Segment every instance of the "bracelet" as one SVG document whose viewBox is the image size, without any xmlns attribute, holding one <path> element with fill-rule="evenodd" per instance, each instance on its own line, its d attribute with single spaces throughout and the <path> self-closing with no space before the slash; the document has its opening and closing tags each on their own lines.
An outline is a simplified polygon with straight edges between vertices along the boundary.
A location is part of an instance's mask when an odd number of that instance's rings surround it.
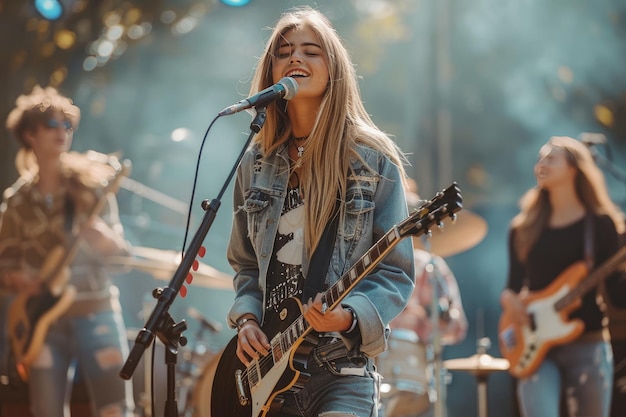
<svg viewBox="0 0 626 417">
<path fill-rule="evenodd" d="M 236 329 L 238 333 L 241 330 L 245 323 L 249 322 L 247 321 L 252 321 L 258 324 L 258 321 L 255 319 L 257 318 L 241 318 L 237 320 L 236 325 Z"/>
<path fill-rule="evenodd" d="M 344 309 L 348 311 L 352 314 L 352 318 L 353 318 L 351 326 L 346 330 L 340 333 L 342 333 L 346 335 L 351 333 L 357 328 L 358 320 L 356 314 L 352 308 L 348 307 L 344 307 Z"/>
</svg>

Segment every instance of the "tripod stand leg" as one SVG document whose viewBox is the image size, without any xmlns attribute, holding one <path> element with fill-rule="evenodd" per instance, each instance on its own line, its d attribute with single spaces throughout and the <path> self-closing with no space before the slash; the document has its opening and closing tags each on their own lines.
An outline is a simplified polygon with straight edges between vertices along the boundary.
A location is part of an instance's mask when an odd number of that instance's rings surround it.
<svg viewBox="0 0 626 417">
<path fill-rule="evenodd" d="M 478 378 L 477 389 L 478 411 L 478 417 L 488 417 L 488 412 L 487 389 L 487 382 L 486 378 Z"/>
</svg>

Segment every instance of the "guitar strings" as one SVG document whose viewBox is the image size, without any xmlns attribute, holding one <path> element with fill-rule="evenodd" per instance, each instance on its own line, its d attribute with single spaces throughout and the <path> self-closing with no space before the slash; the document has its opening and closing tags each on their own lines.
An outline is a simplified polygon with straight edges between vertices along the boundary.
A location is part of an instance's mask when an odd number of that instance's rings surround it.
<svg viewBox="0 0 626 417">
<path fill-rule="evenodd" d="M 259 382 L 261 378 L 260 372 L 262 367 L 267 364 L 271 360 L 273 363 L 273 355 L 275 343 L 272 343 L 268 355 L 262 357 L 257 361 L 259 370 Z M 250 390 L 248 375 L 250 373 L 247 371 L 255 365 L 252 365 L 247 367 L 242 373 L 242 378 L 244 379 L 248 389 Z M 292 330 L 296 324 L 298 320 L 296 320 L 286 329 L 287 333 L 291 333 L 291 329 Z M 280 338 L 275 342 L 280 344 L 280 341 L 285 334 L 283 331 Z M 284 356 L 286 352 L 283 351 L 282 354 Z"/>
</svg>

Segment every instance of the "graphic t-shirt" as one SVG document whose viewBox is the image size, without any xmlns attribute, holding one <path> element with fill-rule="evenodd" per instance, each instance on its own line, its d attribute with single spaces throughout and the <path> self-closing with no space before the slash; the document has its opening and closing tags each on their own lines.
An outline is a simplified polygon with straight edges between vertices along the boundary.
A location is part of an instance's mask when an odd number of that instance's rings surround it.
<svg viewBox="0 0 626 417">
<path fill-rule="evenodd" d="M 288 189 L 279 221 L 278 230 L 275 240 L 274 249 L 270 263 L 267 280 L 268 295 L 266 309 L 278 312 L 278 305 L 284 300 L 290 297 L 302 297 L 304 278 L 302 268 L 302 264 L 304 241 L 304 201 L 298 187 Z"/>
</svg>

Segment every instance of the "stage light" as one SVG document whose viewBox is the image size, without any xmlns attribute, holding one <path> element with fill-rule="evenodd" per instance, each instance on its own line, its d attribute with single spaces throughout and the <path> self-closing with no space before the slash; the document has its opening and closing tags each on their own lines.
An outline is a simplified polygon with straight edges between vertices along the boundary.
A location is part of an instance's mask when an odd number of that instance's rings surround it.
<svg viewBox="0 0 626 417">
<path fill-rule="evenodd" d="M 235 7 L 239 7 L 247 5 L 250 3 L 250 0 L 221 0 L 221 2 L 225 5 Z"/>
<path fill-rule="evenodd" d="M 35 0 L 34 4 L 37 11 L 41 16 L 48 20 L 56 20 L 60 18 L 63 13 L 63 7 L 59 1 L 55 0 Z"/>
<path fill-rule="evenodd" d="M 35 0 L 34 4 L 37 11 L 41 16 L 48 20 L 56 20 L 62 16 L 63 12 L 63 6 L 59 1 L 55 0 Z"/>
</svg>

